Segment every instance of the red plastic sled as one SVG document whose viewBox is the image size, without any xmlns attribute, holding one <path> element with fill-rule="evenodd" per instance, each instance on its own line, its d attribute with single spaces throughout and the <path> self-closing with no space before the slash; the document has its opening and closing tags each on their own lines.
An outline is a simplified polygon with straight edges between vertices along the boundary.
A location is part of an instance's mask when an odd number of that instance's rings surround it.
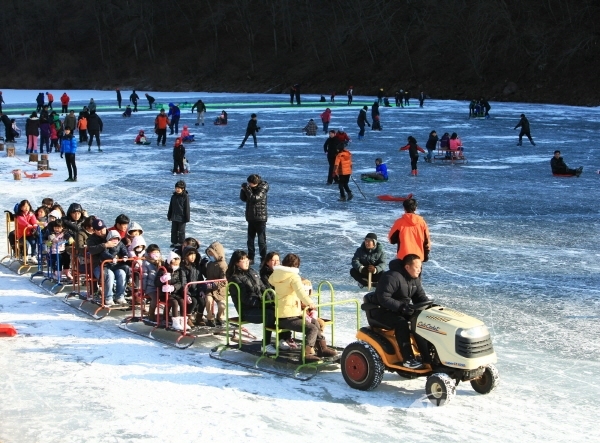
<svg viewBox="0 0 600 443">
<path fill-rule="evenodd" d="M 552 174 L 553 176 L 558 177 L 576 177 L 576 175 L 572 174 Z"/>
<path fill-rule="evenodd" d="M 34 172 L 32 173 L 24 172 L 25 177 L 32 179 L 41 178 L 45 178 L 53 176 L 51 172 L 42 172 L 38 173 Z"/>
<path fill-rule="evenodd" d="M 389 201 L 402 202 L 413 197 L 413 196 L 412 192 L 405 197 L 400 196 L 384 195 L 377 196 L 378 199 L 384 201 Z"/>
<path fill-rule="evenodd" d="M 0 324 L 0 337 L 12 337 L 18 334 L 16 330 L 12 325 L 8 324 Z"/>
</svg>

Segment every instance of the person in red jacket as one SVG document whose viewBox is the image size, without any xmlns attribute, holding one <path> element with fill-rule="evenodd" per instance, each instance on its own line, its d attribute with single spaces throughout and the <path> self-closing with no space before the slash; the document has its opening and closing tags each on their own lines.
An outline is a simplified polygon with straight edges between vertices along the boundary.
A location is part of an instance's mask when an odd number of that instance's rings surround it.
<svg viewBox="0 0 600 443">
<path fill-rule="evenodd" d="M 408 150 L 410 155 L 411 163 L 411 175 L 418 175 L 417 163 L 419 158 L 418 152 L 426 153 L 421 147 L 417 145 L 417 140 L 412 136 L 408 136 L 408 144 L 400 148 L 399 151 L 403 151 Z"/>
<path fill-rule="evenodd" d="M 326 108 L 326 110 L 322 113 L 320 115 L 323 125 L 323 133 L 328 133 L 328 127 L 331 120 L 331 110 L 330 108 Z"/>
<path fill-rule="evenodd" d="M 70 97 L 68 96 L 66 92 L 64 92 L 61 97 L 60 99 L 62 107 L 62 111 L 60 111 L 64 114 L 68 113 L 68 106 L 70 101 Z"/>
<path fill-rule="evenodd" d="M 159 114 L 155 120 L 155 132 L 158 136 L 157 141 L 158 146 L 161 142 L 162 138 L 162 146 L 166 146 L 166 134 L 167 128 L 170 122 L 166 114 L 164 109 L 161 109 Z"/>
<path fill-rule="evenodd" d="M 28 260 L 33 263 L 37 264 L 36 252 L 37 248 L 37 240 L 36 234 L 38 226 L 38 222 L 36 217 L 32 210 L 31 205 L 28 200 L 22 200 L 19 204 L 15 216 L 15 241 L 22 245 L 21 239 L 25 236 L 25 239 L 31 250 L 30 256 Z M 26 256 L 26 251 L 21 250 L 21 255 Z"/>
<path fill-rule="evenodd" d="M 46 92 L 47 97 L 48 101 L 48 105 L 49 109 L 53 109 L 52 105 L 54 98 L 52 93 L 48 92 Z"/>
<path fill-rule="evenodd" d="M 391 244 L 397 244 L 397 259 L 403 259 L 409 254 L 415 254 L 424 262 L 428 261 L 431 244 L 429 230 L 427 224 L 423 218 L 415 213 L 417 206 L 417 201 L 411 197 L 403 202 L 404 212 L 403 216 L 396 220 L 388 234 L 388 238 Z"/>
</svg>

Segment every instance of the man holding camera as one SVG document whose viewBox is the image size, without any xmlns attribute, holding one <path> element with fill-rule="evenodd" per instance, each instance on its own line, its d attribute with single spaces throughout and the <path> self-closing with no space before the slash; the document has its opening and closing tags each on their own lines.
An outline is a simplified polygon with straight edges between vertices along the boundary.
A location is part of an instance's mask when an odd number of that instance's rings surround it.
<svg viewBox="0 0 600 443">
<path fill-rule="evenodd" d="M 241 144 L 238 149 L 243 148 L 246 141 L 249 138 L 250 134 L 253 138 L 254 143 L 254 147 L 257 148 L 257 141 L 256 134 L 260 129 L 257 122 L 257 115 L 253 113 L 250 120 L 249 120 L 245 136 Z"/>
<path fill-rule="evenodd" d="M 269 185 L 266 181 L 262 180 L 260 176 L 256 174 L 252 174 L 247 179 L 247 183 L 241 183 L 240 199 L 246 203 L 245 217 L 248 223 L 247 237 L 248 255 L 250 260 L 250 264 L 254 264 L 255 250 L 254 242 L 257 235 L 258 239 L 259 252 L 262 262 L 267 254 L 266 233 L 267 211 L 267 193 L 269 189 Z"/>
</svg>

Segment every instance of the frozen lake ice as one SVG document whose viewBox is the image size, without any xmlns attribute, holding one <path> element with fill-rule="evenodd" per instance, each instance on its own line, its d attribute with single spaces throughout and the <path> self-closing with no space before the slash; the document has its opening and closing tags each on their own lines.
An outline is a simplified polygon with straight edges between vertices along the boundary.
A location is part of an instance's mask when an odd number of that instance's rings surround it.
<svg viewBox="0 0 600 443">
<path fill-rule="evenodd" d="M 314 282 L 331 280 L 338 299 L 360 298 L 363 294 L 348 275 L 350 258 L 368 231 L 377 233 L 391 260 L 396 250 L 385 241 L 390 226 L 402 212 L 401 204 L 378 201 L 376 195 L 413 193 L 430 228 L 433 243 L 430 261 L 424 265 L 423 286 L 437 301 L 482 319 L 492 331 L 502 385 L 489 396 L 479 396 L 466 384 L 460 384 L 453 404 L 435 410 L 422 401 L 425 380 L 405 380 L 387 373 L 380 388 L 368 393 L 350 390 L 338 371 L 324 373 L 306 383 L 251 372 L 208 359 L 209 342 L 182 352 L 121 332 L 112 320 L 94 323 L 1 267 L 0 322 L 14 323 L 22 335 L 12 339 L 0 339 L 1 402 L 0 442 L 58 441 L 190 441 L 197 438 L 261 440 L 274 436 L 298 441 L 310 436 L 336 436 L 351 441 L 405 437 L 425 440 L 470 441 L 598 440 L 600 435 L 593 424 L 600 385 L 598 381 L 600 349 L 600 253 L 598 159 L 594 136 L 600 131 L 600 112 L 595 108 L 491 102 L 491 120 L 469 120 L 466 102 L 427 100 L 424 108 L 380 108 L 383 132 L 367 131 L 364 141 L 357 141 L 356 117 L 362 104 L 372 105 L 372 98 L 356 97 L 353 105 L 317 103 L 317 96 L 303 96 L 304 105 L 291 107 L 287 95 L 152 93 L 160 103 L 206 101 L 206 126 L 194 127 L 196 115 L 184 107 L 180 127 L 187 123 L 198 142 L 186 146 L 192 172 L 185 177 L 192 202 L 192 221 L 186 230 L 205 246 L 218 239 L 229 252 L 246 247 L 244 208 L 238 189 L 249 174 L 257 173 L 270 183 L 267 235 L 269 249 L 300 254 L 302 274 Z M 73 91 L 71 107 L 77 111 L 94 96 L 104 123 L 102 155 L 80 146 L 77 156 L 78 183 L 65 183 L 66 167 L 57 154 L 51 154 L 50 167 L 58 169 L 50 179 L 13 181 L 11 169 L 28 170 L 22 137 L 17 144 L 18 158 L 0 158 L 0 202 L 7 210 L 26 197 L 36 208 L 47 195 L 66 205 L 76 201 L 109 224 L 122 212 L 143 225 L 145 240 L 168 248 L 170 226 L 165 216 L 175 180 L 170 172 L 172 136 L 165 148 L 135 146 L 132 141 L 140 128 L 151 134 L 156 111 L 146 111 L 145 99 L 132 119 L 123 119 L 115 108 L 114 91 Z M 332 128 L 342 127 L 350 134 L 355 175 L 374 170 L 374 159 L 382 156 L 390 171 L 388 183 L 358 183 L 366 199 L 350 184 L 356 196 L 352 202 L 338 202 L 338 188 L 326 185 L 327 163 L 322 147 L 326 136 L 307 137 L 299 131 L 311 117 L 321 126 L 318 115 L 329 105 L 333 110 Z M 439 134 L 457 132 L 465 144 L 466 165 L 419 164 L 419 177 L 411 177 L 408 153 L 397 151 L 412 134 L 423 148 L 432 128 Z M 4 91 L 5 111 L 24 128 L 24 112 L 30 112 L 37 91 Z M 553 178 L 549 164 L 554 149 L 560 149 L 569 167 L 584 166 L 581 178 Z M 259 114 L 259 148 L 238 148 L 251 112 Z M 335 338 L 341 344 L 353 341 L 353 312 L 343 308 Z M 518 131 L 513 130 L 522 112 L 528 116 L 536 145 L 516 146 Z M 222 108 L 229 112 L 229 125 L 222 127 L 211 124 Z M 178 401 L 183 401 L 185 414 L 178 414 Z M 6 249 L 4 229 L 0 247 Z M 302 426 L 302 437 L 293 426 Z"/>
</svg>

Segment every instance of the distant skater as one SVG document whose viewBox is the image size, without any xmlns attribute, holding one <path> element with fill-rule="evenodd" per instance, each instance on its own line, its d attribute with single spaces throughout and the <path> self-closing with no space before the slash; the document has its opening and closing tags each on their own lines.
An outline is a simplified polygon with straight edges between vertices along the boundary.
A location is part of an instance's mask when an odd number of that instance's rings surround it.
<svg viewBox="0 0 600 443">
<path fill-rule="evenodd" d="M 522 146 L 522 138 L 525 134 L 529 140 L 532 145 L 535 146 L 535 144 L 531 136 L 530 131 L 530 125 L 528 120 L 525 115 L 526 114 L 521 114 L 521 117 L 518 123 L 514 128 L 515 129 L 516 129 L 521 126 L 521 129 L 519 135 L 519 142 L 518 140 L 517 146 Z"/>
<path fill-rule="evenodd" d="M 122 99 L 122 97 L 121 92 L 119 88 L 116 89 L 117 101 L 119 109 L 121 109 Z"/>
<path fill-rule="evenodd" d="M 252 136 L 254 143 L 254 147 L 257 148 L 257 141 L 256 134 L 260 129 L 257 122 L 257 114 L 251 114 L 251 118 L 248 123 L 244 139 L 238 149 L 242 149 L 244 147 L 245 143 L 250 136 Z"/>
</svg>

